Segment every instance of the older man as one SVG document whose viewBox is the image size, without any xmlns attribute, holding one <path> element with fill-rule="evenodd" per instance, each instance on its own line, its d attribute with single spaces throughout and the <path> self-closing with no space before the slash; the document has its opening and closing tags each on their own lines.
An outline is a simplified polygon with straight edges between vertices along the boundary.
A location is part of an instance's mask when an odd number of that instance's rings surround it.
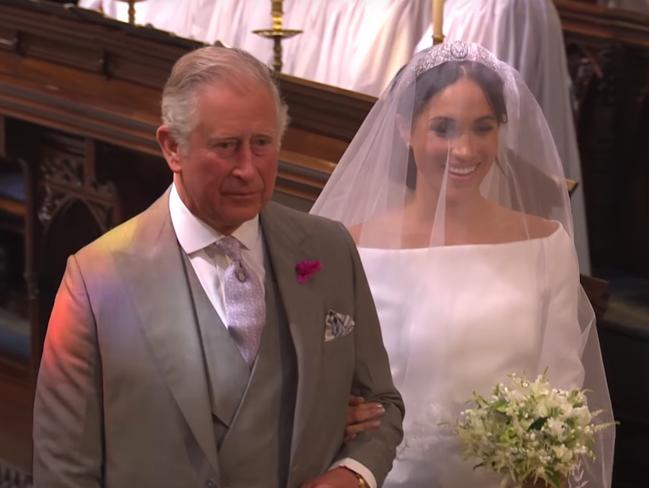
<svg viewBox="0 0 649 488">
<path fill-rule="evenodd" d="M 278 152 L 288 116 L 266 67 L 245 52 L 209 46 L 186 55 L 177 62 L 164 89 L 162 104 L 163 123 L 156 135 L 173 175 L 173 186 L 150 208 L 70 257 L 51 317 L 37 387 L 34 418 L 34 475 L 39 487 L 296 487 L 379 486 L 390 468 L 401 433 L 403 405 L 393 386 L 372 300 L 352 241 L 341 225 L 269 203 L 276 180 Z M 381 404 L 386 413 L 380 428 L 342 444 L 350 390 Z"/>
</svg>

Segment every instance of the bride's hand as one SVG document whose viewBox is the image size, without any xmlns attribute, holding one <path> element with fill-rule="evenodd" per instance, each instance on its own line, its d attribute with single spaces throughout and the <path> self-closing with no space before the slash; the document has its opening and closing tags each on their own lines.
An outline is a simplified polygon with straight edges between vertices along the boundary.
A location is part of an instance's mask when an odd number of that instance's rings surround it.
<svg viewBox="0 0 649 488">
<path fill-rule="evenodd" d="M 365 402 L 364 398 L 358 396 L 350 395 L 348 404 L 347 423 L 345 429 L 345 435 L 344 440 L 348 441 L 352 439 L 362 432 L 369 430 L 375 430 L 380 426 L 381 422 L 380 418 L 384 415 L 385 411 L 384 407 L 380 403 L 370 402 Z"/>
</svg>

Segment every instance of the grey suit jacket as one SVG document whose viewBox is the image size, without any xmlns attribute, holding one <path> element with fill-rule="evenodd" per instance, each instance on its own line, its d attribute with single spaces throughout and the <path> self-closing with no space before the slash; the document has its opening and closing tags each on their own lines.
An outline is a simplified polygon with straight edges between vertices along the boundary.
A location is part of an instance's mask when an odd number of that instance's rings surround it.
<svg viewBox="0 0 649 488">
<path fill-rule="evenodd" d="M 183 272 L 182 257 L 168 213 L 168 192 L 147 210 L 98 239 L 69 258 L 50 320 L 38 380 L 34 411 L 34 478 L 37 487 L 219 486 L 219 462 L 213 429 L 205 366 L 190 295 Z M 388 472 L 402 435 L 403 403 L 393 385 L 372 299 L 353 241 L 340 224 L 294 211 L 270 202 L 261 214 L 261 225 L 287 317 L 297 356 L 298 382 L 291 451 L 289 486 L 294 486 L 326 470 L 338 457 L 352 457 L 370 468 L 380 484 Z M 342 444 L 348 394 L 353 390 L 386 406 L 386 414 L 379 430 L 361 435 L 347 445 Z M 355 326 L 350 334 L 325 342 L 325 314 L 331 310 L 354 317 Z M 323 267 L 307 283 L 297 283 L 295 264 L 306 259 L 319 259 Z"/>
</svg>

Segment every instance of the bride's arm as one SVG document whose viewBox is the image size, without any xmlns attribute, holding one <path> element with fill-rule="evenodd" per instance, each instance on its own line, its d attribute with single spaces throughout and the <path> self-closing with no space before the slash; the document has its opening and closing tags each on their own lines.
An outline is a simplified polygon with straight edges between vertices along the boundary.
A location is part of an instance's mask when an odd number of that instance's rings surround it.
<svg viewBox="0 0 649 488">
<path fill-rule="evenodd" d="M 581 358 L 584 345 L 590 327 L 594 326 L 594 315 L 580 284 L 576 253 L 570 237 L 563 229 L 559 229 L 559 234 L 546 241 L 544 257 L 546 261 L 545 266 L 545 285 L 546 299 L 541 310 L 542 316 L 541 346 L 538 369 L 542 373 L 547 367 L 548 379 L 555 387 L 562 388 L 582 387 L 584 379 L 584 370 Z"/>
</svg>

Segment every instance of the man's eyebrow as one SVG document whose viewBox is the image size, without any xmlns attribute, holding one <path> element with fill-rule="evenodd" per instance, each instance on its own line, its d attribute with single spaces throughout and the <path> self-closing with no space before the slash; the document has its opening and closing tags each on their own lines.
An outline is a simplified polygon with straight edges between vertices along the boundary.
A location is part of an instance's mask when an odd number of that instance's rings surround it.
<svg viewBox="0 0 649 488">
<path fill-rule="evenodd" d="M 240 138 L 236 136 L 229 136 L 225 135 L 223 136 L 211 136 L 207 139 L 207 143 L 210 144 L 222 142 L 233 141 L 238 141 Z"/>
</svg>

